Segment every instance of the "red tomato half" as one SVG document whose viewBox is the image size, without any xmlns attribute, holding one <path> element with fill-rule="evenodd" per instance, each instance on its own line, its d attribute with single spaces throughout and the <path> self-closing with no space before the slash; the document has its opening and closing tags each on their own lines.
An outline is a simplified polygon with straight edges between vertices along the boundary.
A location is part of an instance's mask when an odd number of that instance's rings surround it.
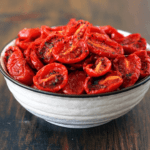
<svg viewBox="0 0 150 150">
<path fill-rule="evenodd" d="M 76 21 L 75 19 L 71 19 L 67 25 L 66 27 L 65 34 L 66 36 L 70 36 L 75 35 L 79 38 L 81 38 L 85 32 L 87 27 L 90 23 L 88 21 L 80 20 Z"/>
<path fill-rule="evenodd" d="M 116 40 L 123 38 L 125 37 L 116 30 L 116 29 L 109 25 L 105 26 L 100 27 L 100 29 L 106 33 L 111 39 Z"/>
<path fill-rule="evenodd" d="M 43 25 L 42 27 L 41 25 L 41 38 L 45 38 L 51 34 L 55 33 L 56 34 L 64 34 L 64 29 L 65 31 L 66 26 L 61 26 L 51 27 Z"/>
<path fill-rule="evenodd" d="M 63 65 L 59 63 L 53 63 L 49 64 L 40 69 L 33 78 L 33 81 L 36 87 L 41 90 L 53 92 L 56 92 L 63 88 L 67 83 L 68 79 L 68 73 L 67 68 Z"/>
<path fill-rule="evenodd" d="M 87 45 L 85 41 L 81 40 L 78 42 L 74 44 L 75 43 L 73 43 L 71 38 L 68 38 L 58 43 L 53 49 L 52 53 L 55 59 L 60 62 L 63 63 L 69 64 L 74 63 L 80 62 L 81 61 L 88 56 L 89 52 Z"/>
<path fill-rule="evenodd" d="M 141 61 L 139 57 L 135 54 L 131 54 L 127 57 L 123 56 L 125 55 L 119 56 L 118 57 L 114 59 L 113 64 L 113 66 L 115 70 L 120 72 L 122 74 L 123 82 L 122 86 L 120 87 L 124 88 L 134 85 L 139 78 L 140 74 L 141 66 Z"/>
<path fill-rule="evenodd" d="M 87 94 L 97 94 L 111 92 L 116 90 L 120 87 L 123 82 L 123 79 L 119 76 L 114 74 L 110 74 L 105 77 L 104 76 L 100 78 L 97 78 L 87 77 L 85 81 L 84 87 Z"/>
<path fill-rule="evenodd" d="M 20 53 L 17 51 L 15 51 L 10 57 L 7 64 L 7 68 L 9 73 L 13 78 L 22 83 L 28 85 L 32 85 L 33 81 L 32 78 L 33 80 L 34 73 L 30 67 L 28 65 L 26 61 L 23 56 L 23 53 L 21 56 Z"/>
<path fill-rule="evenodd" d="M 124 53 L 123 49 L 121 45 L 114 41 L 109 38 L 107 37 L 109 36 L 102 34 L 95 33 L 91 34 L 87 40 L 87 43 L 90 51 L 93 53 L 103 57 L 114 58 L 121 54 L 125 54 Z"/>
<path fill-rule="evenodd" d="M 13 52 L 17 51 L 19 55 L 23 56 L 22 55 L 22 53 L 20 49 L 16 46 L 9 46 L 6 50 L 5 52 L 4 59 L 5 64 L 7 64 L 9 58 L 13 53 Z"/>
<path fill-rule="evenodd" d="M 68 81 L 64 88 L 63 89 L 63 93 L 68 94 L 74 94 L 78 95 L 83 93 L 84 89 L 84 84 L 86 77 L 86 73 L 82 71 L 73 71 L 75 72 L 71 72 L 68 77 Z"/>
<path fill-rule="evenodd" d="M 53 33 L 55 34 L 51 34 L 44 40 L 43 40 L 38 50 L 38 56 L 42 59 L 44 63 L 51 63 L 55 61 L 55 60 L 52 54 L 53 47 L 59 42 L 64 39 L 64 36 L 60 35 L 61 34 L 57 34 Z"/>
<path fill-rule="evenodd" d="M 129 54 L 133 53 L 142 49 L 143 50 L 147 49 L 146 48 L 146 40 L 144 38 L 143 39 L 139 33 L 134 33 L 136 34 L 131 34 L 127 36 L 124 38 L 118 40 L 117 42 L 122 45 L 124 50 L 125 54 Z"/>
<path fill-rule="evenodd" d="M 96 26 L 90 25 L 88 25 L 86 32 L 86 34 L 90 34 L 95 33 L 104 34 L 106 33 L 102 30 L 101 29 L 101 28 Z"/>
<path fill-rule="evenodd" d="M 39 28 L 29 28 L 31 29 L 24 28 L 23 30 L 19 31 L 18 35 L 19 39 L 19 40 L 23 41 L 21 40 L 26 40 L 26 42 L 29 41 L 27 42 L 33 41 L 37 38 L 40 37 L 41 33 Z"/>
<path fill-rule="evenodd" d="M 147 51 L 143 50 L 141 50 L 134 53 L 135 54 L 141 59 L 141 64 L 140 77 L 143 78 L 149 75 L 150 75 L 150 58 L 147 54 Z"/>
<path fill-rule="evenodd" d="M 41 69 L 44 65 L 40 59 L 39 58 L 37 54 L 38 48 L 39 47 L 34 44 L 36 43 L 31 43 L 27 50 L 25 51 L 24 52 L 26 59 L 29 64 L 32 68 L 37 70 Z"/>
<path fill-rule="evenodd" d="M 25 41 L 20 41 L 18 37 L 15 42 L 16 46 L 17 46 L 23 51 L 27 49 L 31 43 L 32 42 L 27 42 L 24 40 Z"/>
<path fill-rule="evenodd" d="M 96 63 L 91 64 L 91 63 L 86 66 L 84 70 L 85 70 L 88 75 L 92 77 L 98 77 L 103 75 L 107 73 L 111 68 L 111 61 L 106 57 L 98 57 L 95 62 Z"/>
</svg>

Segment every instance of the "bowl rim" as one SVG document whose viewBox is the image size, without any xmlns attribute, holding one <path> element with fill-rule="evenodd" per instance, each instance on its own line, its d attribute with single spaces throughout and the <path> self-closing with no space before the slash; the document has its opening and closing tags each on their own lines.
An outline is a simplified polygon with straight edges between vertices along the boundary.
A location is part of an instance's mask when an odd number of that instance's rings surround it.
<svg viewBox="0 0 150 150">
<path fill-rule="evenodd" d="M 23 84 L 14 79 L 8 74 L 6 72 L 3 68 L 1 64 L 2 58 L 1 60 L 3 49 L 4 51 L 4 47 L 5 49 L 7 45 L 11 43 L 14 39 L 13 39 L 4 46 L 3 47 L 1 51 L 0 49 L 0 71 L 4 77 L 5 77 L 10 81 L 19 86 L 28 90 L 30 90 L 34 92 L 43 94 L 48 95 L 61 97 L 78 98 L 84 98 L 99 97 L 108 96 L 118 94 L 129 91 L 130 90 L 134 89 L 144 84 L 150 80 L 150 75 L 137 82 L 137 83 L 129 87 L 119 90 L 111 92 L 98 94 L 89 94 L 73 95 L 75 94 L 71 95 L 64 94 L 58 93 L 54 93 L 46 91 L 44 91 L 37 89 L 31 87 Z"/>
</svg>

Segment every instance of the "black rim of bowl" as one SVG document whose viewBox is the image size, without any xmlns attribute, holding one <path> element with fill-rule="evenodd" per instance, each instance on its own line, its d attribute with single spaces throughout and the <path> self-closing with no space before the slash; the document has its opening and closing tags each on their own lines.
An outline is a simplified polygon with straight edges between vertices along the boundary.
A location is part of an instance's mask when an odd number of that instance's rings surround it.
<svg viewBox="0 0 150 150">
<path fill-rule="evenodd" d="M 4 77 L 5 77 L 12 82 L 17 85 L 28 90 L 29 90 L 39 93 L 49 95 L 62 97 L 77 98 L 84 98 L 99 97 L 113 95 L 125 92 L 136 88 L 136 87 L 140 87 L 138 86 L 142 85 L 150 80 L 150 76 L 146 77 L 139 81 L 135 84 L 132 86 L 119 90 L 111 92 L 98 94 L 90 94 L 92 95 L 88 94 L 74 95 L 61 94 L 59 93 L 54 93 L 40 90 L 33 88 L 29 86 L 27 86 L 17 81 L 10 76 L 8 75 L 7 74 L 3 68 L 2 69 L 1 61 L 0 63 L 0 70 Z M 4 46 L 0 52 L 0 58 L 3 50 L 4 50 L 5 46 L 7 46 L 10 42 L 14 41 L 12 40 Z"/>
</svg>

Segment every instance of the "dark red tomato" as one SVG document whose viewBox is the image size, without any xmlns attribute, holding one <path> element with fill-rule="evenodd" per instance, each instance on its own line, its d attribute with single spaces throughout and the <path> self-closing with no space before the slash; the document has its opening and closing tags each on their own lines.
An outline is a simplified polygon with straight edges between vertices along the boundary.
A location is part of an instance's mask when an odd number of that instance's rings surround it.
<svg viewBox="0 0 150 150">
<path fill-rule="evenodd" d="M 72 38 L 66 38 L 66 39 L 58 43 L 53 49 L 52 53 L 55 59 L 56 60 L 62 63 L 68 64 L 80 62 L 81 61 L 88 56 L 89 52 L 87 45 L 85 41 L 81 40 L 78 42 L 74 44 L 72 41 Z"/>
<path fill-rule="evenodd" d="M 36 51 L 37 50 L 33 48 L 33 49 L 30 54 L 30 58 L 31 62 L 36 70 L 40 70 L 44 65 L 43 64 L 38 57 Z"/>
<path fill-rule="evenodd" d="M 108 35 L 111 39 L 116 40 L 123 38 L 125 37 L 116 30 L 116 29 L 109 25 L 105 26 L 100 27 L 100 29 Z"/>
<path fill-rule="evenodd" d="M 59 63 L 53 63 L 49 64 L 40 69 L 33 78 L 33 81 L 36 87 L 41 90 L 52 92 L 56 92 L 63 88 L 67 83 L 68 79 L 68 73 L 67 68 L 63 65 Z"/>
<path fill-rule="evenodd" d="M 51 34 L 44 40 L 43 40 L 38 50 L 38 56 L 42 59 L 44 63 L 51 63 L 55 61 L 55 60 L 52 54 L 53 47 L 59 42 L 64 39 L 64 36 L 59 34 Z"/>
<path fill-rule="evenodd" d="M 21 40 L 26 40 L 26 42 L 29 41 L 27 42 L 33 41 L 37 38 L 40 37 L 41 33 L 40 29 L 38 28 L 29 28 L 31 29 L 24 28 L 23 30 L 19 31 L 18 35 L 19 39 L 19 40 L 23 41 Z"/>
<path fill-rule="evenodd" d="M 80 20 L 76 21 L 75 19 L 71 19 L 67 25 L 66 27 L 65 34 L 67 36 L 71 36 L 75 34 L 76 36 L 77 34 L 77 37 L 81 39 L 83 37 L 83 33 L 84 34 L 87 27 L 90 23 L 88 21 Z"/>
<path fill-rule="evenodd" d="M 98 57 L 95 62 L 96 63 L 92 63 L 91 65 L 91 63 L 86 66 L 85 69 L 86 73 L 91 77 L 97 77 L 101 76 L 105 74 L 109 71 L 110 71 L 111 67 L 111 61 L 106 57 Z"/>
<path fill-rule="evenodd" d="M 150 75 L 150 58 L 147 54 L 147 51 L 143 50 L 141 50 L 134 53 L 135 54 L 141 59 L 141 64 L 140 77 L 143 78 L 149 75 Z"/>
<path fill-rule="evenodd" d="M 43 25 L 42 27 L 41 25 L 41 38 L 45 38 L 51 34 L 55 34 L 53 33 L 58 34 L 64 34 L 64 29 L 65 31 L 66 26 L 61 26 L 51 27 Z"/>
<path fill-rule="evenodd" d="M 125 37 L 118 40 L 119 43 L 124 46 L 125 45 L 129 45 L 135 43 L 140 40 L 141 35 L 138 33 L 133 33 L 135 34 L 131 34 Z"/>
<path fill-rule="evenodd" d="M 41 69 L 44 65 L 40 59 L 39 58 L 37 54 L 38 48 L 38 47 L 35 43 L 31 43 L 27 50 L 23 52 L 25 53 L 24 54 L 28 63 L 32 68 L 37 70 Z"/>
<path fill-rule="evenodd" d="M 141 61 L 139 57 L 135 54 L 131 54 L 127 57 L 123 56 L 125 55 L 119 56 L 115 59 L 114 58 L 113 65 L 114 69 L 117 71 L 118 71 L 122 74 L 123 82 L 122 86 L 120 87 L 124 88 L 134 85 L 139 78 L 140 74 L 141 66 Z"/>
<path fill-rule="evenodd" d="M 88 34 L 97 33 L 101 34 L 105 34 L 106 33 L 102 30 L 101 29 L 100 27 L 91 25 L 88 25 L 87 29 L 85 34 L 87 35 Z"/>
<path fill-rule="evenodd" d="M 110 73 L 109 75 L 97 78 L 90 77 L 90 76 L 86 78 L 84 85 L 85 90 L 87 94 L 97 94 L 111 92 L 116 90 L 120 87 L 123 82 L 123 80 L 120 76 L 113 74 L 111 75 Z"/>
<path fill-rule="evenodd" d="M 18 37 L 15 41 L 16 46 L 17 46 L 23 51 L 27 49 L 31 43 L 32 42 L 27 42 L 24 40 L 25 41 L 20 41 Z"/>
<path fill-rule="evenodd" d="M 86 77 L 86 73 L 82 71 L 74 71 L 70 73 L 68 77 L 68 81 L 64 88 L 63 89 L 63 93 L 68 94 L 74 94 L 78 95 L 83 93 L 84 91 L 84 84 Z"/>
<path fill-rule="evenodd" d="M 133 45 L 133 51 L 142 50 L 140 49 L 145 50 L 146 50 L 146 46 L 147 44 L 146 39 L 141 37 L 139 41 L 134 44 Z"/>
<path fill-rule="evenodd" d="M 16 80 L 26 85 L 32 85 L 33 81 L 32 78 L 33 80 L 34 73 L 30 67 L 29 67 L 27 62 L 26 61 L 23 56 L 23 53 L 21 56 L 20 53 L 18 51 L 14 51 L 16 52 L 13 52 L 9 59 L 8 58 L 7 69 L 8 71 L 11 76 Z"/>
<path fill-rule="evenodd" d="M 93 33 L 95 34 L 91 34 L 87 40 L 87 43 L 90 51 L 93 53 L 103 57 L 114 58 L 121 54 L 125 54 L 124 53 L 122 46 L 116 42 L 108 38 L 108 36 L 103 34 Z"/>
<path fill-rule="evenodd" d="M 84 36 L 85 31 L 87 30 L 88 24 L 82 24 L 82 26 L 81 24 L 75 32 L 73 36 L 74 36 L 74 41 L 77 42 L 83 38 Z"/>
<path fill-rule="evenodd" d="M 139 33 L 134 33 L 136 34 L 130 34 L 130 35 L 125 37 L 125 38 L 118 40 L 117 42 L 122 45 L 124 50 L 125 54 L 130 54 L 142 49 L 143 50 L 147 49 L 146 48 L 146 40 L 144 38 L 143 39 Z"/>
<path fill-rule="evenodd" d="M 4 59 L 5 64 L 7 64 L 9 58 L 13 53 L 13 52 L 17 51 L 19 55 L 23 56 L 22 55 L 22 53 L 20 49 L 16 46 L 9 46 L 6 50 L 5 52 Z"/>
</svg>

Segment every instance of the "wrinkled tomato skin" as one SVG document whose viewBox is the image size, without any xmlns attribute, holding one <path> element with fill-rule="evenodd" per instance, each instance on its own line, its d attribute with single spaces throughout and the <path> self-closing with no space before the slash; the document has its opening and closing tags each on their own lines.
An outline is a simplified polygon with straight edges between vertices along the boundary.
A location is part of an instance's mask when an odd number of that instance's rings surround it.
<svg viewBox="0 0 150 150">
<path fill-rule="evenodd" d="M 89 50 L 85 41 L 81 40 L 77 43 L 74 44 L 70 38 L 69 38 L 67 39 L 66 39 L 58 43 L 53 49 L 52 53 L 55 59 L 56 60 L 62 63 L 68 64 L 77 63 L 81 61 L 87 57 L 89 53 Z M 69 44 L 72 43 L 71 45 Z"/>
<path fill-rule="evenodd" d="M 16 46 L 17 46 L 23 51 L 24 51 L 28 48 L 31 43 L 32 42 L 20 41 L 18 37 L 15 41 Z"/>
<path fill-rule="evenodd" d="M 39 89 L 42 90 L 52 92 L 56 92 L 63 88 L 67 83 L 68 79 L 68 72 L 67 68 L 63 65 L 59 63 L 50 63 L 52 64 L 48 64 L 44 66 L 44 67 L 39 70 L 33 78 L 34 85 Z"/>
<path fill-rule="evenodd" d="M 4 62 L 7 66 L 7 63 L 9 58 L 13 53 L 13 52 L 17 51 L 19 53 L 17 54 L 23 56 L 21 50 L 16 46 L 10 46 L 6 49 L 4 57 Z"/>
<path fill-rule="evenodd" d="M 100 27 L 100 29 L 104 32 L 112 39 L 116 41 L 117 40 L 121 38 L 124 38 L 124 36 L 116 30 L 116 29 L 109 25 L 105 26 Z"/>
<path fill-rule="evenodd" d="M 139 57 L 135 54 L 130 54 L 130 55 L 126 57 L 122 55 L 123 56 L 118 56 L 113 62 L 113 66 L 115 70 L 120 72 L 122 75 L 123 81 L 123 85 L 122 83 L 121 87 L 124 88 L 134 85 L 139 78 L 140 76 L 141 65 L 141 61 Z"/>
<path fill-rule="evenodd" d="M 38 57 L 36 52 L 35 49 L 32 51 L 31 50 L 30 57 L 31 62 L 36 70 L 40 70 L 44 65 L 40 60 Z"/>
<path fill-rule="evenodd" d="M 93 77 L 88 76 L 85 81 L 84 86 L 85 90 L 87 94 L 97 94 L 111 92 L 116 90 L 120 87 L 123 82 L 123 80 L 120 76 L 114 75 L 108 74 L 110 75 L 108 75 L 105 77 L 99 78 L 95 80 Z"/>
<path fill-rule="evenodd" d="M 30 66 L 34 69 L 38 70 L 42 68 L 44 65 L 40 59 L 39 58 L 37 54 L 38 45 L 37 47 L 35 43 L 31 43 L 27 50 L 24 51 L 24 53 L 26 60 Z"/>
<path fill-rule="evenodd" d="M 82 35 L 83 37 L 84 32 L 85 34 L 86 28 L 87 26 L 91 24 L 87 21 L 81 20 L 76 21 L 75 19 L 71 19 L 67 25 L 66 27 L 65 34 L 67 36 L 73 36 L 74 35 L 78 37 L 81 38 Z M 79 28 L 79 32 L 78 30 Z M 77 35 L 78 33 L 78 36 Z"/>
<path fill-rule="evenodd" d="M 42 27 L 41 25 L 41 38 L 45 39 L 47 37 L 50 35 L 55 33 L 56 34 L 62 34 L 63 36 L 64 32 L 65 28 L 66 30 L 66 26 L 63 26 L 51 27 L 43 25 Z"/>
<path fill-rule="evenodd" d="M 16 50 L 10 57 L 7 64 L 7 68 L 10 75 L 16 80 L 26 85 L 32 85 L 33 81 L 32 78 L 33 80 L 34 73 L 30 67 L 28 65 L 26 61 L 23 56 L 23 55 L 21 56 Z"/>
<path fill-rule="evenodd" d="M 100 27 L 91 25 L 88 25 L 88 27 L 85 34 L 86 35 L 88 36 L 88 34 L 97 33 L 101 34 L 105 34 L 105 32 L 103 30 L 102 31 Z"/>
<path fill-rule="evenodd" d="M 46 39 L 42 41 L 39 47 L 38 51 L 38 55 L 44 63 L 49 64 L 47 63 L 51 63 L 55 61 L 55 58 L 53 57 L 52 52 L 53 48 L 56 44 L 64 39 L 64 36 L 59 34 L 50 34 Z"/>
<path fill-rule="evenodd" d="M 118 40 L 117 42 L 123 46 L 124 51 L 126 55 L 128 55 L 140 50 L 145 50 L 146 48 L 146 40 L 144 38 L 143 39 L 139 33 L 134 33 L 136 34 L 131 34 L 122 39 Z"/>
<path fill-rule="evenodd" d="M 78 95 L 83 93 L 84 91 L 84 86 L 83 86 L 85 81 L 86 75 L 87 74 L 83 71 L 77 71 L 79 70 L 71 72 L 68 76 L 68 81 L 64 88 L 63 89 L 63 93 L 71 95 L 69 94 L 73 94 Z"/>
<path fill-rule="evenodd" d="M 19 40 L 23 41 L 22 40 L 30 41 L 34 41 L 36 38 L 40 37 L 41 33 L 39 28 L 33 28 L 29 29 L 25 28 L 23 30 L 19 31 L 18 35 L 19 39 Z"/>
<path fill-rule="evenodd" d="M 147 51 L 145 50 L 141 50 L 134 53 L 135 54 L 141 59 L 141 67 L 140 74 L 140 78 L 143 78 L 150 75 L 150 58 L 147 54 Z"/>
<path fill-rule="evenodd" d="M 96 63 L 92 64 L 91 63 L 86 66 L 84 70 L 85 70 L 87 74 L 91 77 L 97 77 L 105 75 L 111 68 L 111 61 L 106 57 L 98 57 L 95 62 Z"/>
<path fill-rule="evenodd" d="M 85 40 L 87 40 L 87 44 L 89 48 L 90 52 L 91 52 L 102 57 L 114 58 L 118 56 L 119 55 L 123 55 L 124 53 L 122 46 L 116 42 L 107 37 L 107 35 L 99 34 L 95 33 L 97 34 L 91 34 L 88 39 Z"/>
</svg>

